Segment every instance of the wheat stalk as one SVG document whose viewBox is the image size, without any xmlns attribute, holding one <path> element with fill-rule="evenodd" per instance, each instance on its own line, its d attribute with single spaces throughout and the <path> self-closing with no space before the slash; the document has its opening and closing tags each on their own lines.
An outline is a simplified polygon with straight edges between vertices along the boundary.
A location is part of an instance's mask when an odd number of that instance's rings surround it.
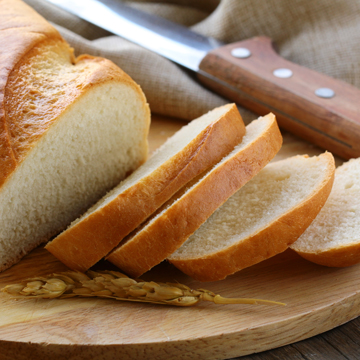
<svg viewBox="0 0 360 360">
<path fill-rule="evenodd" d="M 264 300 L 241 298 L 225 298 L 210 291 L 202 289 L 192 290 L 188 286 L 177 283 L 165 283 L 147 282 L 140 280 L 134 280 L 119 272 L 113 271 L 105 271 L 101 272 L 89 271 L 86 274 L 73 271 L 67 271 L 46 276 L 28 279 L 18 284 L 6 286 L 2 291 L 11 295 L 18 297 L 41 298 L 45 299 L 79 297 L 98 297 L 109 298 L 120 300 L 153 303 L 180 306 L 191 306 L 196 304 L 201 301 L 209 301 L 219 304 L 253 304 L 276 305 L 286 305 L 278 302 Z"/>
</svg>

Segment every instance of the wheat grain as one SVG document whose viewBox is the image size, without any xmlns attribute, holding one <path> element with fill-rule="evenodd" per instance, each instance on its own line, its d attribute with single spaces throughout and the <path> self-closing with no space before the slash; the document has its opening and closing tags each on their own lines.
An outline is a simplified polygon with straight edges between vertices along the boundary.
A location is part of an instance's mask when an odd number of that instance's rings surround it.
<svg viewBox="0 0 360 360">
<path fill-rule="evenodd" d="M 219 304 L 253 304 L 276 305 L 286 305 L 282 303 L 271 301 L 255 299 L 235 298 L 224 298 L 210 291 L 202 289 L 194 290 L 185 285 L 177 283 L 165 283 L 147 282 L 140 280 L 134 280 L 119 272 L 113 271 L 105 271 L 101 272 L 89 271 L 86 274 L 73 271 L 66 271 L 68 272 L 56 273 L 51 275 L 24 280 L 21 284 L 9 285 L 2 289 L 2 291 L 11 295 L 18 297 L 41 298 L 45 299 L 79 297 L 98 297 L 109 298 L 120 300 L 142 302 L 181 306 L 191 306 L 196 304 L 201 301 L 209 301 Z"/>
</svg>

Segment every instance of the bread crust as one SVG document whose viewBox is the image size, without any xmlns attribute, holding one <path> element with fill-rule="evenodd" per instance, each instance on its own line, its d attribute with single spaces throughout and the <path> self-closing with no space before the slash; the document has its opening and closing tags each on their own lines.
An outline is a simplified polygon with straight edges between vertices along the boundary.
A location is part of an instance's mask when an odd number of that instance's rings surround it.
<svg viewBox="0 0 360 360">
<path fill-rule="evenodd" d="M 242 269 L 260 262 L 286 250 L 306 229 L 317 215 L 325 203 L 331 191 L 334 178 L 335 165 L 333 157 L 330 153 L 324 153 L 319 157 L 326 158 L 329 164 L 325 178 L 315 193 L 313 193 L 306 199 L 258 232 L 240 242 L 218 251 L 198 258 L 181 259 L 171 258 L 170 262 L 183 272 L 195 279 L 201 281 L 215 281 L 223 279 L 232 274 Z"/>
<path fill-rule="evenodd" d="M 275 155 L 280 149 L 282 142 L 282 137 L 278 128 L 274 115 L 269 114 L 273 121 L 261 137 L 219 166 L 171 206 L 144 229 L 110 254 L 107 259 L 131 276 L 138 277 L 165 259 L 181 246 L 192 233 L 220 206 L 233 194 L 265 166 Z"/>
<path fill-rule="evenodd" d="M 75 59 L 71 48 L 62 38 L 55 28 L 28 6 L 19 0 L 2 0 L 1 5 L 0 20 L 0 62 L 1 66 L 0 71 L 0 187 L 4 185 L 18 166 L 26 157 L 39 140 L 64 111 L 91 88 L 108 81 L 117 81 L 131 85 L 146 104 L 145 98 L 139 86 L 126 74 L 114 64 L 108 60 L 87 55 L 83 55 Z M 74 72 L 73 80 L 69 81 L 64 80 L 61 75 L 55 73 L 49 90 L 49 79 L 45 76 L 40 80 L 33 76 L 32 67 L 41 65 L 37 61 L 45 51 L 55 52 L 62 61 L 61 66 L 69 68 L 69 73 Z M 51 90 L 57 87 L 63 91 L 55 93 Z M 149 111 L 147 107 L 148 121 L 149 125 Z M 144 138 L 148 135 L 145 131 Z"/>
<path fill-rule="evenodd" d="M 10 142 L 11 137 L 8 131 L 6 121 L 5 98 L 5 92 L 9 76 L 18 62 L 24 57 L 27 52 L 39 43 L 47 38 L 60 39 L 60 35 L 52 26 L 36 13 L 28 6 L 21 1 L 17 0 L 2 0 L 1 4 L 0 19 L 0 46 L 1 50 L 0 55 L 0 148 L 0 187 L 15 169 L 17 164 Z"/>
<path fill-rule="evenodd" d="M 69 267 L 74 270 L 85 271 L 105 256 L 118 245 L 121 240 L 138 226 L 185 184 L 217 162 L 234 148 L 241 140 L 245 132 L 245 126 L 235 105 L 231 104 L 224 106 L 229 109 L 225 114 L 208 126 L 181 151 L 140 181 L 124 191 L 104 207 L 100 208 L 61 234 L 46 246 L 48 250 Z"/>
<path fill-rule="evenodd" d="M 320 265 L 331 267 L 346 267 L 354 265 L 360 263 L 360 239 L 358 243 L 354 242 L 354 243 L 341 246 L 324 251 L 312 252 L 305 252 L 293 249 L 292 250 L 296 252 L 305 259 Z"/>
</svg>

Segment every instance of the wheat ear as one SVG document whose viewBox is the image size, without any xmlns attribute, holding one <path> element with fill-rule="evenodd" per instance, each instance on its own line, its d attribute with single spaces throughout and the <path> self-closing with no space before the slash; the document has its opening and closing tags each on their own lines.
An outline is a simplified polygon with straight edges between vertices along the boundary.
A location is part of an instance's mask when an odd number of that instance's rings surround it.
<svg viewBox="0 0 360 360">
<path fill-rule="evenodd" d="M 118 300 L 141 302 L 181 306 L 191 306 L 196 304 L 201 301 L 209 301 L 219 304 L 253 304 L 276 305 L 286 305 L 278 302 L 264 300 L 241 298 L 224 298 L 210 291 L 202 289 L 192 290 L 188 286 L 177 283 L 165 283 L 147 282 L 140 280 L 134 280 L 119 272 L 113 271 L 104 271 L 100 272 L 90 271 L 83 273 L 72 271 L 67 271 L 46 276 L 28 279 L 18 284 L 5 286 L 2 291 L 14 296 L 18 297 L 41 298 L 45 299 L 79 297 L 97 297 L 110 298 Z"/>
</svg>

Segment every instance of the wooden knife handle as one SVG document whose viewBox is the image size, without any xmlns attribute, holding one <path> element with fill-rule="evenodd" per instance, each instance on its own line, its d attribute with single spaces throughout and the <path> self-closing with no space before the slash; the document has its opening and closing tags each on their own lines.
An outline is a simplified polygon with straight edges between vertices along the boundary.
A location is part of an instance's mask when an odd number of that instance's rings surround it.
<svg viewBox="0 0 360 360">
<path fill-rule="evenodd" d="M 272 112 L 276 115 L 279 126 L 309 141 L 346 159 L 360 156 L 360 90 L 342 81 L 327 76 L 288 61 L 281 57 L 275 52 L 271 39 L 263 36 L 223 46 L 208 53 L 201 63 L 198 75 L 200 81 L 217 92 L 260 115 Z M 232 55 L 232 50 L 238 48 L 246 48 L 252 53 L 248 58 L 237 58 Z M 332 98 L 323 98 L 316 95 L 315 91 L 320 88 L 332 89 L 335 94 Z M 287 78 L 281 78 L 274 75 L 276 69 L 291 69 L 292 75 Z"/>
</svg>

